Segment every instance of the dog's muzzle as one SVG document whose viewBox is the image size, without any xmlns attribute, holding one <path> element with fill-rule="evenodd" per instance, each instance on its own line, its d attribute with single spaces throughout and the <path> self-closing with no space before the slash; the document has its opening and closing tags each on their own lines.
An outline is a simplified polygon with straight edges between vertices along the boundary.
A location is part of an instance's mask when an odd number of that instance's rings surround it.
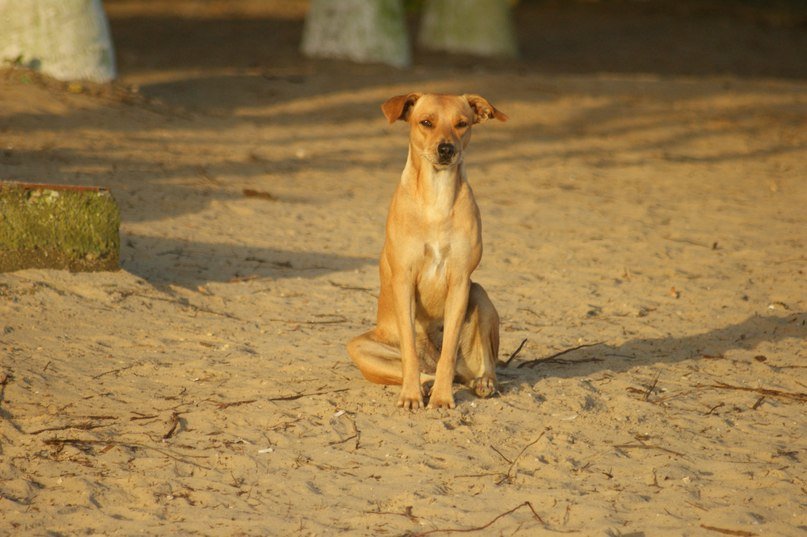
<svg viewBox="0 0 807 537">
<path fill-rule="evenodd" d="M 454 145 L 450 143 L 440 143 L 437 148 L 437 152 L 438 160 L 440 164 L 450 164 L 456 154 L 456 149 Z"/>
</svg>

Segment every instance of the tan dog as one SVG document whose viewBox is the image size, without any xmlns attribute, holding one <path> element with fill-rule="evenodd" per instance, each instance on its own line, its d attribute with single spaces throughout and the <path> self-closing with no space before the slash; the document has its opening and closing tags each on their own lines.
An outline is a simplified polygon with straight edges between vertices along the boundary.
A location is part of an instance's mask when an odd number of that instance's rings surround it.
<svg viewBox="0 0 807 537">
<path fill-rule="evenodd" d="M 472 387 L 479 397 L 488 397 L 496 391 L 495 363 L 498 355 L 499 335 L 498 314 L 483 288 L 469 279 L 481 259 L 482 250 L 480 213 L 465 174 L 463 154 L 470 140 L 472 125 L 491 118 L 506 121 L 507 117 L 478 95 L 457 96 L 412 93 L 390 98 L 381 107 L 390 124 L 400 119 L 410 123 L 409 154 L 400 182 L 392 199 L 386 226 L 386 237 L 380 260 L 380 290 L 376 328 L 349 341 L 348 352 L 365 377 L 372 382 L 403 385 L 397 405 L 413 410 L 423 406 L 423 382 L 434 381 L 428 408 L 451 408 L 455 407 L 452 385 L 455 376 Z"/>
</svg>

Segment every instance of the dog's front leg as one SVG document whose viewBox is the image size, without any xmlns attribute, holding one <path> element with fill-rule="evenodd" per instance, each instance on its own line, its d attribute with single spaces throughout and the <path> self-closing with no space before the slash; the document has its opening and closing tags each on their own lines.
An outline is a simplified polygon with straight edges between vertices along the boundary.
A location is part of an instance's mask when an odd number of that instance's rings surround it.
<svg viewBox="0 0 807 537">
<path fill-rule="evenodd" d="M 393 283 L 393 291 L 396 317 L 399 335 L 402 367 L 402 387 L 397 405 L 407 409 L 418 409 L 423 407 L 423 395 L 420 380 L 420 365 L 416 346 L 415 323 L 415 294 L 414 283 L 404 278 L 398 278 Z"/>
<path fill-rule="evenodd" d="M 441 354 L 437 365 L 434 383 L 432 389 L 428 408 L 455 408 L 452 385 L 455 374 L 456 360 L 461 329 L 467 311 L 471 281 L 469 277 L 465 276 L 450 284 L 444 310 L 444 327 Z"/>
</svg>

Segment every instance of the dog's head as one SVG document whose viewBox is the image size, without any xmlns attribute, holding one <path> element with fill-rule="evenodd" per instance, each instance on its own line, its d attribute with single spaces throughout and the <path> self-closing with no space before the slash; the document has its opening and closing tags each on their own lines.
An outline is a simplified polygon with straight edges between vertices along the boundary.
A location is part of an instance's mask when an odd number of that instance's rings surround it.
<svg viewBox="0 0 807 537">
<path fill-rule="evenodd" d="M 462 159 L 462 151 L 469 144 L 472 125 L 494 118 L 504 122 L 509 118 L 479 95 L 453 95 L 410 93 L 390 98 L 381 107 L 384 114 L 391 124 L 398 119 L 410 123 L 410 145 L 416 156 L 423 157 L 437 168 L 446 168 L 457 165 Z"/>
</svg>

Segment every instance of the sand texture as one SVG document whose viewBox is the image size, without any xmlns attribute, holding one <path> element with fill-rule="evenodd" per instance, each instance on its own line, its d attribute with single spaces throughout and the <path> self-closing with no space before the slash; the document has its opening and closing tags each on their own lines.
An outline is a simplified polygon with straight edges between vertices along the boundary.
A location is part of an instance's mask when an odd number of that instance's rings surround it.
<svg viewBox="0 0 807 537">
<path fill-rule="evenodd" d="M 412 70 L 303 59 L 297 51 L 302 24 L 297 2 L 246 2 L 242 13 L 222 2 L 175 2 L 176 12 L 161 11 L 156 1 L 108 1 L 121 78 L 115 87 L 59 83 L 17 70 L 0 71 L 0 179 L 109 187 L 121 210 L 121 271 L 81 273 L 39 269 L 0 274 L 0 535 L 453 535 L 449 530 L 478 530 L 467 535 L 694 536 L 800 536 L 807 532 L 807 343 L 807 79 L 804 29 L 773 13 L 658 10 L 631 4 L 520 4 L 523 59 L 501 63 L 416 53 Z M 466 165 L 482 213 L 485 254 L 474 279 L 484 285 L 502 317 L 501 347 L 501 366 L 499 396 L 482 401 L 457 384 L 455 410 L 408 412 L 395 407 L 398 389 L 366 383 L 345 354 L 345 343 L 373 325 L 385 215 L 406 156 L 406 125 L 387 125 L 378 105 L 390 96 L 415 90 L 482 94 L 511 118 L 475 127 Z"/>
</svg>

